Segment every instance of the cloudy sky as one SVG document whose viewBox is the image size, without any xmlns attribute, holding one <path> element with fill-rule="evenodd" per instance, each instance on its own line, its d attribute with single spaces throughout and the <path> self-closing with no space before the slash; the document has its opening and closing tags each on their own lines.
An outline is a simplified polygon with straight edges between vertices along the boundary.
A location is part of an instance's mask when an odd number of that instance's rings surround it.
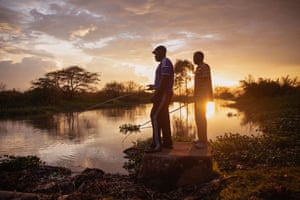
<svg viewBox="0 0 300 200">
<path fill-rule="evenodd" d="M 236 84 L 250 74 L 255 77 L 276 78 L 289 75 L 293 77 L 300 76 L 300 0 L 294 0 L 183 0 L 113 0 L 0 0 L 0 83 L 6 84 L 6 89 L 15 88 L 23 91 L 30 87 L 30 81 L 41 77 L 47 72 L 77 64 L 91 72 L 101 72 L 101 79 L 100 88 L 106 83 L 112 81 L 122 82 L 132 80 L 142 85 L 151 84 L 156 63 L 151 52 L 154 47 L 160 44 L 166 45 L 168 51 L 167 56 L 175 63 L 177 59 L 187 59 L 191 61 L 194 50 L 202 50 L 205 54 L 205 60 L 211 66 L 214 85 L 223 85 L 227 86 Z"/>
</svg>

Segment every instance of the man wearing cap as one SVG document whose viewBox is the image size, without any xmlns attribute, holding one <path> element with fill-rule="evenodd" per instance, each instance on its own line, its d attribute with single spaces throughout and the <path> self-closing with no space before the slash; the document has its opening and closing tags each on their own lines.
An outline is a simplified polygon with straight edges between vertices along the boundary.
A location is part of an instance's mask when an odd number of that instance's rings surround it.
<svg viewBox="0 0 300 200">
<path fill-rule="evenodd" d="M 174 74 L 173 65 L 171 61 L 166 56 L 166 47 L 160 45 L 154 49 L 152 53 L 153 53 L 157 62 L 160 62 L 156 69 L 155 74 L 155 78 L 154 85 L 150 85 L 148 89 L 154 89 L 154 94 L 151 100 L 153 106 L 151 110 L 151 114 L 150 114 L 153 132 L 153 141 L 150 149 L 145 152 L 160 152 L 162 147 L 171 149 L 173 144 L 172 144 L 170 123 L 169 110 L 169 106 L 173 93 Z M 163 137 L 162 139 L 163 143 L 161 143 L 160 134 L 161 129 Z"/>
</svg>

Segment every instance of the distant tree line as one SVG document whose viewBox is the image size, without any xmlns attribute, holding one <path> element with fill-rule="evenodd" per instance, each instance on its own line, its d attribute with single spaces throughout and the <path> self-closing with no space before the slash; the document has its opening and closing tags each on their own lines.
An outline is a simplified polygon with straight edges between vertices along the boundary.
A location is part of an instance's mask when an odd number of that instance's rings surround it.
<svg viewBox="0 0 300 200">
<path fill-rule="evenodd" d="M 132 81 L 122 82 L 112 81 L 108 83 L 100 90 L 96 87 L 100 80 L 100 74 L 89 72 L 78 66 L 71 66 L 67 68 L 47 73 L 43 76 L 31 82 L 31 88 L 25 92 L 21 92 L 16 90 L 6 90 L 6 85 L 0 81 L 0 108 L 13 108 L 25 106 L 34 106 L 59 105 L 62 101 L 89 100 L 102 101 L 124 95 L 127 97 L 122 100 L 130 102 L 149 102 L 151 93 L 145 91 L 144 87 Z M 273 97 L 283 95 L 299 94 L 300 90 L 300 85 L 297 78 L 291 78 L 288 76 L 279 78 L 275 80 L 264 78 L 258 78 L 256 81 L 250 74 L 245 80 L 241 80 L 239 88 L 219 87 L 214 88 L 214 94 L 216 98 L 229 99 L 233 99 L 237 97 L 252 97 L 256 98 L 263 97 Z M 175 97 L 182 97 L 175 100 L 183 100 L 192 97 L 193 91 L 193 87 L 189 87 L 193 81 L 194 67 L 190 61 L 186 60 L 177 60 L 174 66 L 175 76 L 175 83 L 174 87 L 175 93 Z M 134 95 L 125 95 L 130 93 Z"/>
<path fill-rule="evenodd" d="M 6 85 L 0 81 L 0 108 L 15 108 L 27 106 L 37 106 L 58 105 L 64 101 L 74 102 L 75 101 L 84 101 L 93 100 L 98 102 L 126 94 L 133 93 L 136 95 L 128 95 L 127 100 L 133 101 L 138 99 L 147 98 L 148 93 L 146 93 L 143 87 L 132 81 L 125 82 L 121 83 L 116 81 L 109 82 L 100 90 L 96 87 L 100 80 L 100 74 L 89 72 L 78 66 L 70 66 L 68 68 L 54 71 L 47 73 L 42 77 L 35 80 L 31 81 L 31 88 L 25 92 L 21 92 L 14 89 L 12 90 L 6 90 Z"/>
<path fill-rule="evenodd" d="M 240 80 L 240 86 L 232 88 L 228 87 L 219 86 L 214 89 L 214 97 L 224 99 L 247 98 L 270 98 L 280 96 L 300 94 L 300 83 L 297 78 L 298 77 L 292 78 L 289 76 L 278 78 L 274 80 L 269 78 L 263 78 L 261 77 L 256 80 L 252 75 L 248 75 L 244 80 Z"/>
<path fill-rule="evenodd" d="M 288 76 L 283 77 L 273 80 L 269 78 L 258 78 L 256 81 L 253 76 L 249 75 L 245 80 L 241 80 L 240 82 L 240 86 L 242 90 L 242 92 L 239 96 L 246 97 L 262 98 L 269 97 L 273 98 L 272 97 L 296 94 L 300 92 L 300 83 L 297 79 L 297 77 L 293 78 L 291 78 Z"/>
<path fill-rule="evenodd" d="M 3 108 L 30 106 L 30 105 L 34 106 L 57 105 L 61 103 L 61 101 L 72 101 L 79 98 L 84 99 L 96 99 L 100 101 L 130 93 L 135 93 L 125 98 L 126 100 L 139 102 L 141 99 L 145 102 L 150 99 L 151 93 L 145 91 L 143 86 L 139 85 L 133 81 L 123 82 L 112 81 L 108 83 L 100 90 L 96 87 L 100 80 L 100 74 L 89 72 L 78 66 L 70 66 L 69 68 L 48 72 L 42 77 L 35 80 L 31 81 L 31 88 L 25 92 L 21 92 L 14 89 L 12 90 L 5 90 L 6 85 L 0 82 L 0 106 Z M 186 60 L 177 60 L 175 67 L 175 89 L 179 91 L 178 95 L 187 96 L 191 94 L 191 90 L 188 88 L 188 84 L 192 79 L 193 70 L 194 68 L 192 63 Z"/>
</svg>

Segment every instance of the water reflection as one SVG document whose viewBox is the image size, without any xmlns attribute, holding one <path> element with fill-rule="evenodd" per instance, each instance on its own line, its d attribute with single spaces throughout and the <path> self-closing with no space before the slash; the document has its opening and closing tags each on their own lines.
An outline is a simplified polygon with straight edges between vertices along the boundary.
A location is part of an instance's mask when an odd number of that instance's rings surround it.
<svg viewBox="0 0 300 200">
<path fill-rule="evenodd" d="M 149 121 L 149 116 L 151 105 L 148 104 L 127 108 L 103 109 L 83 112 L 81 113 L 62 113 L 51 116 L 37 117 L 31 119 L 15 120 L 0 120 L 0 155 L 6 154 L 23 155 L 37 155 L 48 164 L 68 167 L 75 171 L 80 171 L 87 167 L 96 167 L 112 173 L 127 173 L 122 167 L 125 161 L 122 151 L 131 146 L 134 141 L 151 137 L 152 134 L 151 123 L 147 124 L 148 128 L 145 127 L 138 132 L 127 135 L 120 133 L 119 126 L 126 123 L 137 124 L 143 124 Z M 222 135 L 226 132 L 238 133 L 250 135 L 257 133 L 258 126 L 245 120 L 243 114 L 234 109 L 222 106 L 221 102 L 216 102 L 214 107 L 210 108 L 211 112 L 208 116 L 208 139 L 214 139 L 217 135 Z M 183 104 L 173 103 L 169 111 L 176 110 L 171 113 L 172 132 L 173 136 L 194 139 L 196 134 L 196 128 L 194 118 L 194 107 L 192 103 L 182 107 Z M 228 113 L 233 113 L 229 117 Z"/>
<path fill-rule="evenodd" d="M 192 141 L 194 137 L 195 139 L 196 130 L 192 123 L 189 121 L 180 119 L 180 117 L 173 117 L 173 121 L 172 125 L 173 131 L 173 136 L 177 137 L 179 139 L 189 140 Z"/>
<path fill-rule="evenodd" d="M 213 116 L 215 112 L 215 102 L 207 102 L 206 111 L 206 117 L 209 118 L 213 117 Z"/>
</svg>

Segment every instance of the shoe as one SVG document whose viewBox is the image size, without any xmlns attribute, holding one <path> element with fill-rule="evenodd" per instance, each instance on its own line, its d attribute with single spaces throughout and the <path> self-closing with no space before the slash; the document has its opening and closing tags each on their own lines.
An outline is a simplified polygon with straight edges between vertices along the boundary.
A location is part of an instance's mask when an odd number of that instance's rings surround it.
<svg viewBox="0 0 300 200">
<path fill-rule="evenodd" d="M 151 148 L 151 147 L 145 150 L 144 152 L 147 153 L 152 153 L 161 152 L 162 150 L 161 146 L 157 146 L 159 147 Z"/>
<path fill-rule="evenodd" d="M 195 147 L 199 149 L 202 149 L 206 147 L 206 145 L 202 143 L 199 142 L 195 144 Z"/>
</svg>

